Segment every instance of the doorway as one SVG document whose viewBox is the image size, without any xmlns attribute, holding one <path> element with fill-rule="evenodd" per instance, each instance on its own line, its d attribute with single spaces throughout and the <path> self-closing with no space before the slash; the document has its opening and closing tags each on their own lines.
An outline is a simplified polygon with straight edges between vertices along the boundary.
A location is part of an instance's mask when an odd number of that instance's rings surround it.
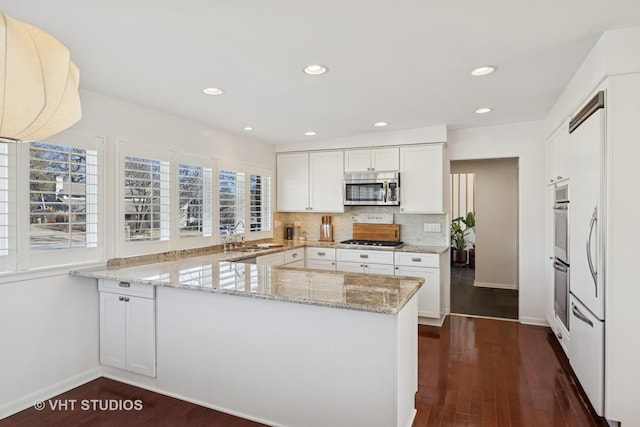
<svg viewBox="0 0 640 427">
<path fill-rule="evenodd" d="M 511 319 L 518 319 L 518 158 L 497 159 L 451 161 L 451 211 L 452 244 L 454 243 L 455 229 L 459 226 L 465 238 L 462 246 L 458 230 L 458 248 L 463 247 L 463 255 L 451 260 L 451 313 L 458 314 Z"/>
</svg>

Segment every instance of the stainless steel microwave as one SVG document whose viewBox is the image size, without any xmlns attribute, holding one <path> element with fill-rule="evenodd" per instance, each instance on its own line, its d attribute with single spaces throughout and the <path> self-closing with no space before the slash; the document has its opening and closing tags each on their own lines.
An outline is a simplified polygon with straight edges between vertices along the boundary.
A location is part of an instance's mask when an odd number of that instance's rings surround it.
<svg viewBox="0 0 640 427">
<path fill-rule="evenodd" d="M 400 204 L 400 173 L 396 171 L 383 171 L 379 172 L 361 172 L 345 173 L 344 180 L 344 205 L 377 206 L 377 205 L 392 206 L 396 206 Z"/>
</svg>

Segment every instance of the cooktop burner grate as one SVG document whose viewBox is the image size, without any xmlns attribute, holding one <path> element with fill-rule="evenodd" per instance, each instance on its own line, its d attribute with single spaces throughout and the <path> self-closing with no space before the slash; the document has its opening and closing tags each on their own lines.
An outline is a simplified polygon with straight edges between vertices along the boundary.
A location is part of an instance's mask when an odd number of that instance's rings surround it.
<svg viewBox="0 0 640 427">
<path fill-rule="evenodd" d="M 400 246 L 404 243 L 400 241 L 386 241 L 368 240 L 364 240 L 350 239 L 340 242 L 344 244 L 372 246 L 395 247 Z"/>
</svg>

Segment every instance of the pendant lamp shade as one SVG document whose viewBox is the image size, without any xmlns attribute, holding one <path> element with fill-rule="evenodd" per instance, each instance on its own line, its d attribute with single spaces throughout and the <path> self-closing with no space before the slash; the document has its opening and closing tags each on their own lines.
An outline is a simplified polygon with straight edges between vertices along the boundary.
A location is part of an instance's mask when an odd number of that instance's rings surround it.
<svg viewBox="0 0 640 427">
<path fill-rule="evenodd" d="M 78 89 L 79 81 L 79 70 L 71 60 L 69 50 L 60 42 L 44 31 L 31 25 L 21 22 L 0 13 L 0 140 L 16 142 L 42 140 L 66 129 L 81 119 L 81 109 Z"/>
</svg>

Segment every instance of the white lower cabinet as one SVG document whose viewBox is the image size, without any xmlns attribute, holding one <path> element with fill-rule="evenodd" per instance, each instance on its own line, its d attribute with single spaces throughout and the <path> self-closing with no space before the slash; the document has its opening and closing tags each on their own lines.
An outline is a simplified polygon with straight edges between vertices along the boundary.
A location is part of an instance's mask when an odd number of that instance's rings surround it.
<svg viewBox="0 0 640 427">
<path fill-rule="evenodd" d="M 262 265 L 279 266 L 286 265 L 292 267 L 305 267 L 305 248 L 297 248 L 271 254 L 263 255 L 256 257 L 256 265 Z"/>
<path fill-rule="evenodd" d="M 261 265 L 280 266 L 284 264 L 284 252 L 278 252 L 276 253 L 258 256 L 256 258 L 256 264 Z"/>
<path fill-rule="evenodd" d="M 336 253 L 337 265 L 337 271 L 373 274 L 390 275 L 394 275 L 394 261 L 393 252 L 389 251 L 362 250 L 350 249 L 337 249 Z"/>
<path fill-rule="evenodd" d="M 436 254 L 412 253 L 395 253 L 395 275 L 400 276 L 421 277 L 425 279 L 425 282 L 418 292 L 418 316 L 423 317 L 436 318 L 440 318 L 441 314 L 441 297 L 440 293 L 441 287 L 439 263 L 440 261 L 440 256 Z"/>
<path fill-rule="evenodd" d="M 311 269 L 317 269 L 331 271 L 336 271 L 336 251 L 334 248 L 318 247 L 307 247 L 305 257 L 305 267 Z"/>
<path fill-rule="evenodd" d="M 126 282 L 100 280 L 100 363 L 151 377 L 156 377 L 155 309 L 155 294 L 153 286 L 143 285 L 132 285 Z"/>
</svg>

